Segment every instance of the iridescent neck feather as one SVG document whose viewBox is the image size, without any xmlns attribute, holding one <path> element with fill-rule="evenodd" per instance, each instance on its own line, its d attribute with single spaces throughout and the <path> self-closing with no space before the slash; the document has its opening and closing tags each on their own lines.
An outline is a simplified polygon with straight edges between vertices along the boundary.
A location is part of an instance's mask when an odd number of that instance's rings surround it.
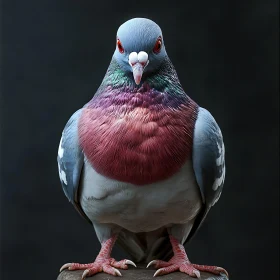
<svg viewBox="0 0 280 280">
<path fill-rule="evenodd" d="M 142 86 L 157 90 L 157 91 L 171 95 L 174 97 L 183 98 L 187 96 L 182 87 L 180 83 L 176 72 L 171 62 L 167 56 L 161 66 L 156 72 L 152 73 L 143 73 L 142 81 L 138 87 L 134 81 L 133 76 L 131 72 L 126 72 L 118 65 L 117 61 L 113 57 L 111 63 L 101 84 L 95 96 L 98 96 L 103 93 L 106 92 L 106 88 L 109 86 L 112 90 L 117 89 L 128 91 L 134 93 L 141 90 Z"/>
</svg>

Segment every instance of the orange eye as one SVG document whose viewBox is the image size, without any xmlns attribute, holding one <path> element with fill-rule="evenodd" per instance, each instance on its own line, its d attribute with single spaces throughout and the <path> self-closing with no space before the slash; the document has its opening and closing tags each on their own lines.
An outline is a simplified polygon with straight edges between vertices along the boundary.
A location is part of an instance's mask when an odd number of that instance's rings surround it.
<svg viewBox="0 0 280 280">
<path fill-rule="evenodd" d="M 153 52 L 157 54 L 161 51 L 162 43 L 162 39 L 160 36 L 157 40 L 153 49 Z"/>
<path fill-rule="evenodd" d="M 119 39 L 117 39 L 117 46 L 120 53 L 124 53 L 124 49 Z"/>
</svg>

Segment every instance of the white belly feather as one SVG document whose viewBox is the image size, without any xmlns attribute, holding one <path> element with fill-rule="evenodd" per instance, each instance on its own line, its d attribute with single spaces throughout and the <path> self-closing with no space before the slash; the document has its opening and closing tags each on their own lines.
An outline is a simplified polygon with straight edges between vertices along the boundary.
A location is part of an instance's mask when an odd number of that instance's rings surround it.
<svg viewBox="0 0 280 280">
<path fill-rule="evenodd" d="M 105 177 L 99 174 L 93 169 L 88 161 L 86 160 L 81 185 L 81 206 L 88 217 L 94 222 L 116 224 L 132 232 L 148 232 L 172 224 L 181 224 L 186 223 L 195 217 L 198 213 L 202 205 L 200 192 L 193 173 L 192 162 L 188 161 L 180 170 L 177 174 L 166 180 L 148 185 L 142 186 L 138 186 L 128 183 L 116 181 Z"/>
</svg>

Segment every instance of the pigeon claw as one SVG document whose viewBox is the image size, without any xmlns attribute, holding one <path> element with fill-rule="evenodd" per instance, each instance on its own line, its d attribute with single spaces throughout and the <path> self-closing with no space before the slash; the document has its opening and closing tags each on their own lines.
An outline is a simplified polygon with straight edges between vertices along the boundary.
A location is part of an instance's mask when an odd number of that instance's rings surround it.
<svg viewBox="0 0 280 280">
<path fill-rule="evenodd" d="M 87 269 L 83 272 L 82 276 L 82 280 L 84 280 L 87 276 L 88 274 L 89 276 L 90 271 L 91 270 Z"/>
<path fill-rule="evenodd" d="M 153 265 L 157 263 L 157 260 L 153 260 L 149 262 L 146 268 L 148 268 Z"/>
<path fill-rule="evenodd" d="M 125 264 L 127 265 L 131 265 L 135 267 L 137 267 L 135 263 L 130 260 L 125 260 Z"/>
<path fill-rule="evenodd" d="M 121 272 L 117 269 L 115 268 L 114 267 L 115 275 L 116 276 L 122 276 Z"/>
<path fill-rule="evenodd" d="M 195 274 L 197 278 L 201 278 L 199 277 L 201 276 L 199 271 L 197 270 L 193 270 L 193 274 Z"/>
<path fill-rule="evenodd" d="M 159 276 L 162 275 L 163 268 L 160 268 L 162 269 L 158 269 L 154 274 L 153 277 Z"/>
<path fill-rule="evenodd" d="M 217 272 L 219 272 L 221 274 L 225 274 L 227 277 L 228 279 L 229 275 L 228 273 L 224 268 L 220 267 L 216 267 Z"/>
<path fill-rule="evenodd" d="M 61 272 L 65 269 L 69 269 L 70 271 L 70 268 L 72 264 L 73 263 L 68 263 L 64 264 L 60 269 L 60 273 Z"/>
</svg>

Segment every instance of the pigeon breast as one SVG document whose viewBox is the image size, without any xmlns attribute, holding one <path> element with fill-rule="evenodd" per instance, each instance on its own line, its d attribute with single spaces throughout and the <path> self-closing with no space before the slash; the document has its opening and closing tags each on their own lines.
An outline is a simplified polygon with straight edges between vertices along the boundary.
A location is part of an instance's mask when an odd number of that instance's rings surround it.
<svg viewBox="0 0 280 280">
<path fill-rule="evenodd" d="M 85 154 L 94 169 L 99 173 L 109 178 L 138 185 L 144 185 L 163 180 L 175 174 L 191 156 L 192 144 L 192 137 L 197 111 L 197 104 L 190 99 L 170 97 L 168 94 L 152 89 L 146 84 L 133 92 L 129 91 L 107 88 L 104 94 L 99 95 L 84 107 L 79 126 L 80 143 Z"/>
</svg>

